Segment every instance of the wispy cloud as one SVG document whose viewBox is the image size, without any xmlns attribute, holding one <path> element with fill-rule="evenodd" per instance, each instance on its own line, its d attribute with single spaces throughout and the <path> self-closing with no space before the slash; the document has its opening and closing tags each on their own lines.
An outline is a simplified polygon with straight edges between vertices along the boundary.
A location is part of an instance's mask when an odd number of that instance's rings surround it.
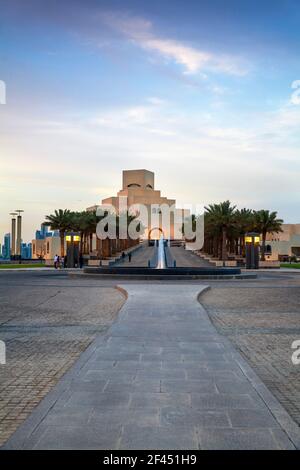
<svg viewBox="0 0 300 470">
<path fill-rule="evenodd" d="M 221 55 L 206 51 L 200 49 L 174 39 L 159 37 L 161 36 L 155 34 L 153 26 L 151 22 L 139 17 L 130 17 L 125 14 L 107 13 L 101 15 L 102 20 L 113 29 L 126 36 L 138 46 L 145 50 L 151 51 L 157 53 L 166 61 L 182 65 L 184 74 L 193 74 L 205 71 L 211 71 L 233 75 L 241 76 L 247 74 L 248 68 L 245 63 L 239 58 L 226 55 Z"/>
</svg>

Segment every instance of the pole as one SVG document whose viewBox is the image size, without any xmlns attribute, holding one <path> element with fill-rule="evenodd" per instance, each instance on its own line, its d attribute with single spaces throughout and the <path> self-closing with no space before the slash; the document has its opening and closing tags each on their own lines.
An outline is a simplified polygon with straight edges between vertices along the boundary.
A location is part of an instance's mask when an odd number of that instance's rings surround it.
<svg viewBox="0 0 300 470">
<path fill-rule="evenodd" d="M 11 255 L 14 256 L 15 256 L 16 252 L 16 219 L 14 218 L 12 218 L 12 233 L 11 250 Z"/>
<path fill-rule="evenodd" d="M 18 212 L 17 221 L 17 229 L 16 248 L 16 254 L 20 259 L 21 255 L 21 241 L 22 223 L 22 218 L 21 213 L 25 211 L 22 210 L 16 210 L 17 214 Z"/>
<path fill-rule="evenodd" d="M 17 231 L 16 248 L 16 252 L 17 256 L 20 256 L 21 254 L 21 229 L 22 219 L 21 215 L 18 215 L 17 218 Z"/>
<path fill-rule="evenodd" d="M 11 253 L 12 259 L 16 254 L 16 220 L 15 215 L 16 217 L 17 213 L 10 213 L 11 216 L 12 214 L 11 227 Z"/>
</svg>

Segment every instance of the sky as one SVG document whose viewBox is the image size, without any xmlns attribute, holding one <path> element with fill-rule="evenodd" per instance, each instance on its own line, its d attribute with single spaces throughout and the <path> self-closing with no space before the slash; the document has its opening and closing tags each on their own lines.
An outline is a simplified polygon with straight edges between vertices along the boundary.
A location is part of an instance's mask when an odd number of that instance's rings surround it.
<svg viewBox="0 0 300 470">
<path fill-rule="evenodd" d="M 10 211 L 23 208 L 23 240 L 29 242 L 46 215 L 60 208 L 82 210 L 116 193 L 121 187 L 121 170 L 126 169 L 146 168 L 155 172 L 156 186 L 167 197 L 176 198 L 178 205 L 215 203 L 228 199 L 239 207 L 276 210 L 286 223 L 300 223 L 299 205 L 300 197 L 300 0 L 226 0 L 132 0 L 38 1 L 0 0 L 0 242 L 10 229 Z"/>
</svg>

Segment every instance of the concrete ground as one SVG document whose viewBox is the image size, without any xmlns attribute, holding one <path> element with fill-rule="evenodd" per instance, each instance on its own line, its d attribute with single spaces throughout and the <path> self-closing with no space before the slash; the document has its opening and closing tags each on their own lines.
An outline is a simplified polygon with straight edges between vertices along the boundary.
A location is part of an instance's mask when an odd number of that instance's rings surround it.
<svg viewBox="0 0 300 470">
<path fill-rule="evenodd" d="M 95 340 L 77 362 L 74 367 L 82 361 L 86 360 L 86 354 L 102 340 L 101 332 L 115 316 L 116 306 L 122 304 L 123 300 L 119 293 L 112 289 L 120 281 L 89 279 L 71 279 L 63 272 L 36 271 L 26 272 L 10 272 L 0 273 L 1 314 L 0 339 L 6 341 L 9 362 L 4 366 L 0 366 L 1 375 L 0 396 L 2 400 L 0 417 L 2 442 L 6 440 L 10 433 L 21 423 L 40 400 L 54 385 L 96 335 Z M 263 271 L 256 280 L 209 281 L 211 291 L 205 292 L 200 298 L 225 342 L 227 335 L 239 351 L 285 408 L 297 421 L 299 412 L 299 366 L 286 365 L 292 351 L 290 345 L 292 340 L 300 339 L 299 324 L 297 313 L 299 306 L 298 294 L 300 285 L 300 273 L 268 272 Z M 73 310 L 70 316 L 62 308 L 64 322 L 58 308 L 56 322 L 51 313 L 50 296 L 54 302 L 58 292 L 70 292 L 69 297 L 73 299 Z M 92 315 L 105 294 L 113 294 L 111 309 L 103 325 L 95 324 L 98 315 Z M 149 281 L 146 285 L 151 287 L 151 300 L 156 286 L 200 286 L 199 280 L 189 281 Z M 99 292 L 99 296 L 82 296 L 82 304 L 76 292 Z M 12 366 L 11 378 L 6 387 L 2 387 L 2 377 L 10 375 L 8 365 Z M 83 322 L 76 321 L 76 310 L 86 309 Z M 46 306 L 44 318 L 39 318 L 39 312 Z M 31 316 L 32 311 L 38 314 L 36 324 Z M 43 415 L 43 403 L 37 409 Z M 176 304 L 172 295 L 170 304 Z M 50 326 L 44 319 L 50 317 Z M 145 305 L 145 295 L 141 301 Z M 16 325 L 12 322 L 15 317 Z M 92 301 L 89 308 L 90 297 Z"/>
<path fill-rule="evenodd" d="M 176 266 L 181 267 L 212 267 L 212 265 L 207 261 L 201 258 L 192 252 L 188 250 L 186 250 L 182 247 L 177 247 L 173 246 L 175 247 L 170 247 L 170 250 L 172 255 L 176 261 Z"/>
<path fill-rule="evenodd" d="M 105 335 L 98 338 L 68 373 L 8 442 L 5 449 L 185 449 L 292 449 L 300 445 L 300 432 L 290 418 L 228 341 L 218 333 L 197 301 L 197 296 L 205 286 L 149 285 L 140 283 L 120 286 L 128 292 L 129 297 L 120 312 L 118 319 Z"/>
<path fill-rule="evenodd" d="M 128 256 L 126 256 L 125 260 L 118 263 L 116 263 L 116 265 L 125 266 L 129 266 L 136 267 L 140 266 L 144 267 L 148 267 L 148 260 L 151 260 L 154 254 L 154 247 L 145 245 L 137 250 L 137 251 L 132 253 L 131 263 L 130 261 L 129 263 Z"/>
<path fill-rule="evenodd" d="M 286 285 L 282 282 L 276 282 L 271 285 L 258 285 L 250 287 L 244 286 L 216 286 L 201 296 L 201 301 L 218 331 L 229 339 L 243 355 L 259 376 L 299 425 L 300 425 L 300 366 L 292 363 L 291 357 L 294 350 L 290 347 L 294 341 L 300 339 L 300 287 L 298 277 L 294 286 Z"/>
<path fill-rule="evenodd" d="M 31 412 L 40 401 L 53 387 L 97 335 L 101 334 L 111 324 L 124 301 L 123 294 L 111 287 L 75 286 L 63 284 L 62 277 L 54 276 L 56 282 L 49 286 L 47 280 L 51 279 L 44 273 L 29 273 L 9 274 L 0 273 L 0 340 L 5 341 L 7 354 L 6 365 L 0 365 L 0 446 L 9 437 Z M 35 282 L 38 278 L 41 282 Z"/>
</svg>

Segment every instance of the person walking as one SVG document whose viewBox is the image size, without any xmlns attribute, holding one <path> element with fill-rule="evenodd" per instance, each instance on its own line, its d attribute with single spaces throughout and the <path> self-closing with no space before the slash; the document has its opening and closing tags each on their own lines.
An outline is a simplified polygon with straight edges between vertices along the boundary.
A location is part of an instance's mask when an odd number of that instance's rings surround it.
<svg viewBox="0 0 300 470">
<path fill-rule="evenodd" d="M 126 257 L 125 253 L 123 250 L 121 257 L 122 255 L 122 261 L 124 262 L 125 261 L 125 257 Z"/>
<path fill-rule="evenodd" d="M 64 258 L 64 268 L 67 268 L 67 255 L 65 255 Z"/>
<path fill-rule="evenodd" d="M 63 269 L 64 267 L 64 257 L 63 255 L 60 259 L 60 269 Z"/>
<path fill-rule="evenodd" d="M 128 261 L 131 262 L 132 255 L 130 252 L 128 255 Z"/>
<path fill-rule="evenodd" d="M 80 254 L 79 259 L 79 266 L 81 270 L 83 266 L 83 258 L 82 254 Z"/>
<path fill-rule="evenodd" d="M 54 257 L 54 268 L 57 269 L 58 260 L 58 256 L 56 254 Z"/>
</svg>

